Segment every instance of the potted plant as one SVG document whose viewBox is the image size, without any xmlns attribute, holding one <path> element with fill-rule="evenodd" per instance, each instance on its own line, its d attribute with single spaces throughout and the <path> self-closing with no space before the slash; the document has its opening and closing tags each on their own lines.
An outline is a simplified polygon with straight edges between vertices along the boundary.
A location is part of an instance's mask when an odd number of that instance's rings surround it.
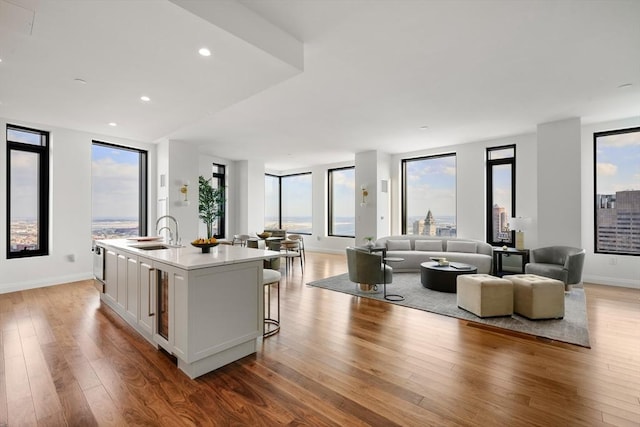
<svg viewBox="0 0 640 427">
<path fill-rule="evenodd" d="M 365 245 L 365 246 L 369 247 L 373 247 L 374 245 L 373 240 L 374 242 L 374 237 L 370 236 L 366 236 L 368 237 L 364 237 Z"/>
<path fill-rule="evenodd" d="M 221 217 L 224 212 L 225 202 L 225 188 L 221 187 L 213 188 L 211 184 L 211 179 L 207 179 L 202 176 L 199 176 L 199 217 L 205 224 L 207 228 L 207 238 L 213 237 L 213 226 L 216 220 Z"/>
</svg>

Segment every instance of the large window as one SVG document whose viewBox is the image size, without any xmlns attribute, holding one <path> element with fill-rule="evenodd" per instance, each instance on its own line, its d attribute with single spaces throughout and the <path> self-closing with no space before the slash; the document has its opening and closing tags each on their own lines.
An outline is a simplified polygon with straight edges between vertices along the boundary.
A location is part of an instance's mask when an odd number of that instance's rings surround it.
<svg viewBox="0 0 640 427">
<path fill-rule="evenodd" d="M 595 221 L 595 253 L 603 253 L 633 255 L 640 255 L 640 128 L 627 129 L 594 133 Z"/>
<path fill-rule="evenodd" d="M 442 155 L 402 160 L 402 233 L 407 234 L 438 236 L 457 236 L 456 213 L 456 158 L 455 154 Z"/>
<path fill-rule="evenodd" d="M 486 172 L 487 176 L 487 211 L 486 215 L 487 221 L 487 242 L 495 246 L 514 246 L 513 232 L 509 225 L 510 219 L 515 216 L 515 145 L 504 146 L 487 148 Z"/>
<path fill-rule="evenodd" d="M 134 236 L 147 236 L 147 155 L 146 151 L 101 142 L 93 141 L 92 148 L 92 235 L 94 239 L 124 238 Z"/>
<path fill-rule="evenodd" d="M 7 155 L 7 258 L 13 258 L 48 255 L 49 207 L 49 133 L 42 131 L 7 124 L 6 133 Z"/>
<path fill-rule="evenodd" d="M 329 236 L 355 237 L 355 167 L 347 167 L 345 168 L 330 169 L 328 172 L 329 196 L 329 211 L 328 215 L 329 221 Z"/>
<path fill-rule="evenodd" d="M 226 184 L 226 169 L 225 165 L 213 163 L 212 166 L 212 175 L 211 186 L 215 189 L 220 188 L 224 188 Z M 225 236 L 226 210 L 224 204 L 226 202 L 222 202 L 218 210 L 222 215 L 216 219 L 213 224 L 213 235 L 217 238 L 224 238 Z"/>
<path fill-rule="evenodd" d="M 278 176 L 266 174 L 265 177 L 265 208 L 264 229 L 280 229 L 280 180 Z"/>
<path fill-rule="evenodd" d="M 312 234 L 312 173 L 303 173 L 283 176 L 265 175 L 265 228 L 279 228 L 286 229 L 289 233 L 306 234 Z"/>
</svg>

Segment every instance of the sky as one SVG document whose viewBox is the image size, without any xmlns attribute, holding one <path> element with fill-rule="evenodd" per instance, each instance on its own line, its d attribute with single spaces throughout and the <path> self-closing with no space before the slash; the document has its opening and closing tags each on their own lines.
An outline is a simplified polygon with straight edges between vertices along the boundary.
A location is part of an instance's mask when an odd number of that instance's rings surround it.
<svg viewBox="0 0 640 427">
<path fill-rule="evenodd" d="M 434 217 L 451 216 L 456 216 L 456 158 L 454 154 L 450 156 L 434 157 L 406 162 L 407 190 L 407 211 L 408 217 L 420 216 L 425 217 L 430 209 Z"/>
<path fill-rule="evenodd" d="M 614 194 L 618 191 L 629 190 L 640 190 L 640 131 L 627 133 L 598 137 L 596 143 L 596 155 L 597 187 L 596 192 L 599 194 Z"/>
<path fill-rule="evenodd" d="M 134 151 L 118 149 L 94 144 L 92 148 L 92 215 L 94 219 L 105 218 L 115 219 L 138 218 L 139 188 L 139 153 Z"/>
</svg>

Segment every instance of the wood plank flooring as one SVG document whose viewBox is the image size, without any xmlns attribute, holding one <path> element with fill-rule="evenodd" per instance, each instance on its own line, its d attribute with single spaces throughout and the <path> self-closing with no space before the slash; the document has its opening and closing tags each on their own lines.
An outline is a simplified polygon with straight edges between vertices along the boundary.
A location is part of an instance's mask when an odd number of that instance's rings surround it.
<svg viewBox="0 0 640 427">
<path fill-rule="evenodd" d="M 585 284 L 592 349 L 484 328 L 477 324 L 376 301 L 306 286 L 307 282 L 347 271 L 344 256 L 308 252 L 303 276 L 298 265 L 281 284 L 282 332 L 259 343 L 259 352 L 192 381 L 177 369 L 172 358 L 148 344 L 106 306 L 101 305 L 92 280 L 0 295 L 0 426 L 94 426 L 148 425 L 261 426 L 290 425 L 329 426 L 599 426 L 603 425 L 640 426 L 640 290 Z"/>
</svg>

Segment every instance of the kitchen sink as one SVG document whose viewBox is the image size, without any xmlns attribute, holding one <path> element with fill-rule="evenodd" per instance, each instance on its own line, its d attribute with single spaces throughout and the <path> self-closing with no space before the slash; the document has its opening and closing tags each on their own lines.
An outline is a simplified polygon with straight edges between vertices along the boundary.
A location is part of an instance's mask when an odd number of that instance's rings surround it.
<svg viewBox="0 0 640 427">
<path fill-rule="evenodd" d="M 140 244 L 136 245 L 129 245 L 130 247 L 139 249 L 144 250 L 154 250 L 169 249 L 172 247 L 171 246 L 163 244 Z"/>
</svg>

